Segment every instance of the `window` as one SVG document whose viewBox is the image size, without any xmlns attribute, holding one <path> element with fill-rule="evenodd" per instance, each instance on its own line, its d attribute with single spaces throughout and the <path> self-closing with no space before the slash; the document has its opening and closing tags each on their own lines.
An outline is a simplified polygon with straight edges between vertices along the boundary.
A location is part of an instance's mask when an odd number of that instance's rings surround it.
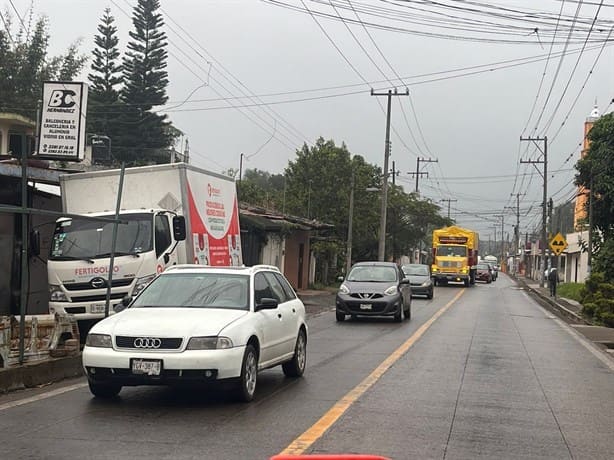
<svg viewBox="0 0 614 460">
<path fill-rule="evenodd" d="M 263 298 L 274 298 L 272 293 L 271 288 L 264 275 L 264 273 L 260 272 L 255 275 L 254 280 L 254 294 L 256 306 L 261 303 Z"/>
<path fill-rule="evenodd" d="M 171 245 L 170 226 L 167 216 L 163 214 L 159 214 L 155 216 L 155 242 L 156 256 L 160 257 L 165 250 Z"/>
<path fill-rule="evenodd" d="M 295 294 L 294 290 L 288 282 L 285 277 L 280 274 L 276 273 L 274 275 L 281 285 L 286 295 L 286 300 L 292 300 L 296 298 L 296 294 Z"/>
<path fill-rule="evenodd" d="M 274 298 L 280 303 L 286 302 L 288 300 L 285 292 L 282 286 L 276 278 L 275 273 L 271 272 L 265 272 L 265 277 L 271 288 L 272 293 Z"/>
</svg>

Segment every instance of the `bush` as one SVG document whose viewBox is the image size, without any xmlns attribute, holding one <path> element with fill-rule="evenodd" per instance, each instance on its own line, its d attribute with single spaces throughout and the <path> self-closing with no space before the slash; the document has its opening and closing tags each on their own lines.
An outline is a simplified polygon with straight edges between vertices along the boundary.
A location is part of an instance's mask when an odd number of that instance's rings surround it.
<svg viewBox="0 0 614 460">
<path fill-rule="evenodd" d="M 590 302 L 589 303 L 583 304 L 582 311 L 582 313 L 586 318 L 591 319 L 594 317 L 595 312 L 597 308 L 597 304 Z"/>
<path fill-rule="evenodd" d="M 610 327 L 614 327 L 614 284 L 605 282 L 605 278 L 602 273 L 594 272 L 586 282 L 584 287 L 580 288 L 579 292 L 583 306 L 582 314 L 594 320 L 598 323 Z"/>
<path fill-rule="evenodd" d="M 585 287 L 584 283 L 561 283 L 558 288 L 558 294 L 562 297 L 574 300 L 580 302 L 583 297 L 582 292 Z"/>
</svg>

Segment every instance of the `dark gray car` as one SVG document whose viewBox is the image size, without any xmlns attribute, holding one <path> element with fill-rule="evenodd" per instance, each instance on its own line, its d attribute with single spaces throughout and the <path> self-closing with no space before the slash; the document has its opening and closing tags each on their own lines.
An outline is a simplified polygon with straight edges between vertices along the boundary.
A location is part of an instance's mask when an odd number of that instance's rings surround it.
<svg viewBox="0 0 614 460">
<path fill-rule="evenodd" d="M 398 265 L 392 262 L 359 262 L 352 267 L 340 287 L 336 297 L 336 321 L 344 321 L 346 315 L 357 316 L 393 316 L 396 321 L 401 322 L 403 318 L 410 319 L 411 315 L 411 291 L 410 282 Z"/>
<path fill-rule="evenodd" d="M 433 299 L 434 289 L 431 277 L 430 267 L 425 264 L 407 264 L 402 266 L 402 269 L 406 277 L 410 280 L 412 295 L 425 295 L 428 299 Z"/>
</svg>

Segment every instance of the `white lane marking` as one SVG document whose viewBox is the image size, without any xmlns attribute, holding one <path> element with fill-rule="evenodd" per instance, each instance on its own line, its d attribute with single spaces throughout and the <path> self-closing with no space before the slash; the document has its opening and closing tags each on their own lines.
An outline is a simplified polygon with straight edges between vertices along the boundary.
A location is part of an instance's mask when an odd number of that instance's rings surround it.
<svg viewBox="0 0 614 460">
<path fill-rule="evenodd" d="M 597 358 L 609 369 L 614 372 L 614 362 L 608 357 L 594 344 L 579 332 L 557 317 L 553 317 L 554 321 L 565 331 L 569 334 L 579 343 Z M 536 300 L 529 296 L 528 292 L 523 292 L 523 295 L 535 305 L 545 312 L 550 313 L 546 309 L 539 304 Z M 548 319 L 552 319 L 549 316 Z"/>
<path fill-rule="evenodd" d="M 12 408 L 31 403 L 46 399 L 52 397 L 60 395 L 71 391 L 83 388 L 89 385 L 86 383 L 79 383 L 43 393 L 30 397 L 19 400 L 13 401 L 0 405 L 0 411 L 3 411 Z"/>
<path fill-rule="evenodd" d="M 579 332 L 574 329 L 558 318 L 555 318 L 555 322 L 563 329 L 568 333 L 578 342 L 588 350 L 612 371 L 614 372 L 614 362 L 603 353 L 594 343 L 590 341 L 584 336 Z"/>
</svg>

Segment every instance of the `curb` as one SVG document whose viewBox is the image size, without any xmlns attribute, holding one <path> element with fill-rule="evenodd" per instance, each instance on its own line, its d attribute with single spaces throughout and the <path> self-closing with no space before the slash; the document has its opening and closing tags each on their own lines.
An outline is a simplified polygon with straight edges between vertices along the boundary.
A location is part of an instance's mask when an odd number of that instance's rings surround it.
<svg viewBox="0 0 614 460">
<path fill-rule="evenodd" d="M 512 277 L 516 282 L 541 303 L 553 309 L 561 315 L 571 320 L 575 323 L 590 325 L 592 324 L 586 320 L 580 315 L 549 297 L 543 295 L 542 293 L 528 285 L 525 281 L 515 277 Z"/>
<path fill-rule="evenodd" d="M 5 393 L 26 388 L 31 388 L 46 384 L 60 381 L 67 378 L 83 376 L 81 354 L 75 356 L 51 359 L 35 363 L 28 363 L 21 366 L 12 367 L 5 369 L 0 369 L 0 393 Z"/>
</svg>

